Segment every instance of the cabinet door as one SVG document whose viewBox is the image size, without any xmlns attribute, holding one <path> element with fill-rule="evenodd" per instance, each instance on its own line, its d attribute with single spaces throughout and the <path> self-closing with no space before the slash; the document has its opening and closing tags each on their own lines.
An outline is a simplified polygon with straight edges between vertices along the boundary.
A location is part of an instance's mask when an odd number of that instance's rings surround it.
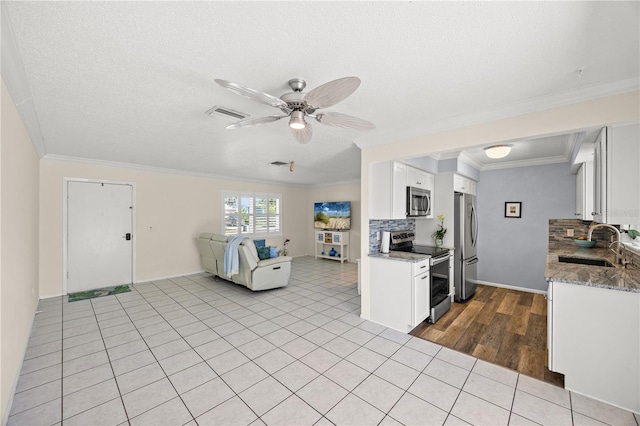
<svg viewBox="0 0 640 426">
<path fill-rule="evenodd" d="M 607 223 L 614 224 L 629 224 L 635 227 L 640 226 L 640 204 L 637 190 L 640 186 L 640 168 L 638 164 L 640 157 L 640 124 L 631 124 L 633 125 L 615 126 L 608 128 L 607 139 L 607 199 L 606 203 L 608 211 L 607 218 Z"/>
<path fill-rule="evenodd" d="M 406 198 L 407 176 L 407 166 L 401 163 L 394 162 L 393 167 L 392 198 L 391 219 L 406 219 Z"/>
<path fill-rule="evenodd" d="M 407 169 L 407 185 L 415 187 L 424 189 L 428 189 L 427 175 L 428 173 L 422 170 L 418 169 L 408 166 Z"/>
<path fill-rule="evenodd" d="M 585 168 L 583 163 L 578 170 L 576 174 L 576 184 L 575 207 L 575 217 L 584 221 L 585 217 L 585 205 L 584 200 L 585 182 Z"/>
<path fill-rule="evenodd" d="M 593 218 L 595 221 L 603 223 L 607 221 L 606 189 L 607 185 L 607 129 L 603 128 L 596 142 L 594 152 L 594 205 Z"/>
<path fill-rule="evenodd" d="M 550 371 L 554 371 L 554 358 L 553 335 L 553 282 L 549 282 L 548 289 L 546 297 L 547 301 L 547 344 L 548 366 L 547 366 Z"/>
<path fill-rule="evenodd" d="M 414 327 L 418 325 L 428 317 L 430 308 L 429 305 L 429 272 L 428 272 L 415 276 L 413 280 L 413 310 L 412 314 L 413 324 Z"/>
</svg>

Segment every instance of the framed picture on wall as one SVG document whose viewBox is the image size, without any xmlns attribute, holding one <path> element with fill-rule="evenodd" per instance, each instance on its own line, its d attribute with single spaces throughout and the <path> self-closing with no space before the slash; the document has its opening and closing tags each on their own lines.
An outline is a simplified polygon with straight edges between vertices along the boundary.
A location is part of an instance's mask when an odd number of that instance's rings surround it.
<svg viewBox="0 0 640 426">
<path fill-rule="evenodd" d="M 505 217 L 508 218 L 521 218 L 521 208 L 522 202 L 505 202 Z"/>
</svg>

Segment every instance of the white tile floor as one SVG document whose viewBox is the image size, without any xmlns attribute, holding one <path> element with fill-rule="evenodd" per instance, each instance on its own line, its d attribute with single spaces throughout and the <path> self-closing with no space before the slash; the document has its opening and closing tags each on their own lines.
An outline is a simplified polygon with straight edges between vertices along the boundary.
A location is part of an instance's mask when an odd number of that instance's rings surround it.
<svg viewBox="0 0 640 426">
<path fill-rule="evenodd" d="M 362 320 L 356 286 L 357 266 L 305 257 L 294 259 L 289 287 L 254 293 L 246 288 L 201 274 L 139 284 L 129 293 L 70 303 L 63 298 L 41 300 L 30 339 L 8 423 L 26 425 L 95 425 L 99 424 L 164 425 L 257 425 L 261 424 L 320 425 L 413 425 L 590 424 L 639 425 L 637 416 L 432 343 Z"/>
</svg>

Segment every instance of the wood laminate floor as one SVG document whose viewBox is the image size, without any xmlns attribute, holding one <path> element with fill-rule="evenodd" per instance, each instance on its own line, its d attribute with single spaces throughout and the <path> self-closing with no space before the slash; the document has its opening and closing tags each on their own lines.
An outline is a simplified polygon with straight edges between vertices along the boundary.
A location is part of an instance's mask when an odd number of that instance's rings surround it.
<svg viewBox="0 0 640 426">
<path fill-rule="evenodd" d="M 476 294 L 465 303 L 453 303 L 450 311 L 434 324 L 424 322 L 413 330 L 410 334 L 468 354 L 476 357 L 517 371 L 524 374 L 559 386 L 564 387 L 564 375 L 548 371 L 546 346 L 547 330 L 547 304 L 543 295 L 489 286 L 478 285 Z"/>
</svg>

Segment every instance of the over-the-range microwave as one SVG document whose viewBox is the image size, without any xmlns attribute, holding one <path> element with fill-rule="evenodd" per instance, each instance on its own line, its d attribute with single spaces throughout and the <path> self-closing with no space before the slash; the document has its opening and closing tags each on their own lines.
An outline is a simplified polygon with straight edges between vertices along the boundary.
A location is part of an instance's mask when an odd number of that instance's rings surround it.
<svg viewBox="0 0 640 426">
<path fill-rule="evenodd" d="M 431 192 L 430 190 L 409 186 L 407 186 L 406 193 L 406 217 L 418 217 L 431 215 Z"/>
</svg>

